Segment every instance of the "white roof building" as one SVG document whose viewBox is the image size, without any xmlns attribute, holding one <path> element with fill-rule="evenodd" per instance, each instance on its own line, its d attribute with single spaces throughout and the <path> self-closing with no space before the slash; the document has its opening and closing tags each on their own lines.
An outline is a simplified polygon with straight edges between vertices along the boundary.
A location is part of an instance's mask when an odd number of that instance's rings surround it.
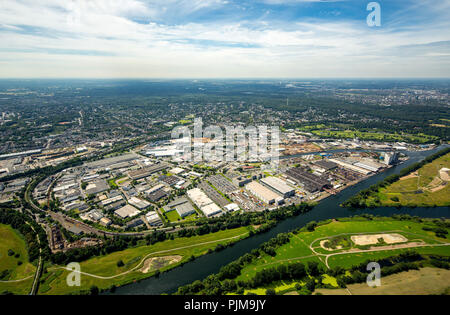
<svg viewBox="0 0 450 315">
<path fill-rule="evenodd" d="M 128 200 L 128 201 L 130 204 L 139 209 L 142 210 L 150 206 L 150 203 L 147 201 L 140 199 L 136 197 L 133 197 Z"/>
<path fill-rule="evenodd" d="M 162 225 L 162 221 L 158 214 L 154 211 L 153 211 L 146 213 L 146 219 L 149 224 L 153 226 L 155 226 Z"/>
<path fill-rule="evenodd" d="M 259 180 L 263 183 L 263 184 L 272 189 L 276 192 L 280 194 L 285 197 L 287 197 L 295 195 L 295 189 L 294 189 L 288 185 L 285 181 L 279 178 L 271 176 Z"/>
<path fill-rule="evenodd" d="M 264 202 L 268 204 L 271 204 L 278 200 L 283 199 L 280 195 L 274 192 L 268 188 L 255 181 L 253 181 L 245 186 L 247 190 L 255 196 L 260 199 Z"/>
<path fill-rule="evenodd" d="M 200 208 L 200 209 L 207 217 L 211 217 L 215 215 L 223 213 L 220 207 L 214 203 L 212 203 L 205 206 Z"/>
<path fill-rule="evenodd" d="M 224 205 L 225 210 L 229 211 L 227 212 L 238 211 L 240 209 L 238 205 L 235 203 L 231 203 L 229 204 L 225 206 Z"/>
<path fill-rule="evenodd" d="M 201 208 L 214 202 L 202 191 L 198 188 L 195 188 L 188 191 L 187 192 L 187 196 L 200 208 Z"/>
<path fill-rule="evenodd" d="M 123 219 L 127 218 L 128 217 L 133 217 L 141 213 L 140 212 L 140 211 L 132 206 L 127 204 L 123 207 L 119 209 L 114 212 L 115 214 Z"/>
<path fill-rule="evenodd" d="M 178 175 L 184 172 L 185 171 L 184 169 L 179 167 L 176 167 L 170 170 L 168 171 L 173 174 Z"/>
</svg>

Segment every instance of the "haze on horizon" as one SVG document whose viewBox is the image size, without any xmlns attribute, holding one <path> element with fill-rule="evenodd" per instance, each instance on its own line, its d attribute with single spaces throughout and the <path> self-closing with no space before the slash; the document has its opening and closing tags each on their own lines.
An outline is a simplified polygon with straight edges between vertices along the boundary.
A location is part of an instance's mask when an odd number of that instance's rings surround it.
<svg viewBox="0 0 450 315">
<path fill-rule="evenodd" d="M 450 1 L 415 0 L 407 1 L 400 0 L 380 1 L 382 16 L 382 27 L 368 27 L 366 23 L 368 0 L 174 0 L 73 0 L 69 1 L 49 0 L 36 1 L 26 0 L 3 0 L 0 4 L 0 78 L 274 78 L 403 78 L 450 77 Z"/>
</svg>

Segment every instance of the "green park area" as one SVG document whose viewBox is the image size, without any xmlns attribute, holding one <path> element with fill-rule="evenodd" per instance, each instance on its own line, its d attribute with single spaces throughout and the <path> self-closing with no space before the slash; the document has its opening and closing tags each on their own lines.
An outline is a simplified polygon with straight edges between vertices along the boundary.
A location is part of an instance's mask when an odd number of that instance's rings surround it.
<svg viewBox="0 0 450 315">
<path fill-rule="evenodd" d="M 250 231 L 250 227 L 241 227 L 198 236 L 179 238 L 168 240 L 151 245 L 138 246 L 106 255 L 92 258 L 80 263 L 81 271 L 81 287 L 68 287 L 66 279 L 70 272 L 63 266 L 49 265 L 45 267 L 38 294 L 67 294 L 87 292 L 94 287 L 103 290 L 141 280 L 152 276 L 156 273 L 163 272 L 187 262 L 216 248 L 219 244 L 224 245 L 230 244 L 248 236 Z"/>
<path fill-rule="evenodd" d="M 197 213 L 192 214 L 184 217 L 185 218 L 181 218 L 177 211 L 175 210 L 170 211 L 166 212 L 165 213 L 163 209 L 161 209 L 162 213 L 164 213 L 165 217 L 164 218 L 170 223 L 188 222 L 197 220 L 199 217 Z"/>
<path fill-rule="evenodd" d="M 173 210 L 173 211 L 166 212 L 165 214 L 169 222 L 176 222 L 181 220 L 181 218 L 177 212 L 178 211 Z"/>
<path fill-rule="evenodd" d="M 250 264 L 243 269 L 238 279 L 248 279 L 255 275 L 257 271 L 270 267 L 275 267 L 280 264 L 286 264 L 296 261 L 316 261 L 325 267 L 331 267 L 336 266 L 349 267 L 369 259 L 381 258 L 392 254 L 392 251 L 397 251 L 396 247 L 394 246 L 388 250 L 382 246 L 379 247 L 381 251 L 365 252 L 369 247 L 357 246 L 349 239 L 353 234 L 369 234 L 378 233 L 384 231 L 397 231 L 396 234 L 404 235 L 408 240 L 406 243 L 417 240 L 429 244 L 436 244 L 448 242 L 447 238 L 438 238 L 433 231 L 423 231 L 424 224 L 408 221 L 404 221 L 388 219 L 361 220 L 349 219 L 339 219 L 339 221 L 334 221 L 323 225 L 319 225 L 313 232 L 303 231 L 298 234 L 292 234 L 289 243 L 277 248 L 275 256 L 265 255 Z M 348 246 L 337 249 L 320 245 L 321 241 L 325 241 L 321 244 L 332 243 L 334 238 L 341 239 L 341 243 Z M 450 247 L 444 247 L 446 252 L 450 255 Z M 371 247 L 377 248 L 378 243 L 374 243 Z M 355 252 L 358 250 L 362 252 Z"/>
<path fill-rule="evenodd" d="M 322 124 L 316 124 L 318 125 L 303 126 L 298 129 L 301 131 L 308 132 L 321 138 L 344 139 L 352 139 L 357 138 L 361 140 L 387 142 L 404 142 L 421 144 L 419 143 L 429 143 L 438 140 L 437 136 L 432 136 L 424 134 L 391 133 L 383 132 L 378 130 L 370 131 L 363 131 L 359 130 L 342 128 L 335 126 L 329 126 Z"/>
<path fill-rule="evenodd" d="M 26 243 L 21 234 L 9 226 L 0 224 L 0 293 L 4 292 L 8 292 L 16 294 L 28 294 L 31 288 L 36 267 L 30 263 L 29 264 Z"/>
<path fill-rule="evenodd" d="M 437 159 L 430 163 L 425 165 L 416 171 L 401 178 L 387 187 L 379 189 L 378 196 L 382 206 L 450 206 L 450 153 Z"/>
<path fill-rule="evenodd" d="M 403 218 L 355 217 L 326 221 L 318 224 L 312 223 L 301 229 L 284 235 L 280 235 L 261 246 L 259 250 L 243 257 L 221 270 L 217 277 L 222 280 L 221 285 L 226 294 L 270 294 L 299 294 L 312 293 L 316 288 L 336 289 L 336 295 L 340 289 L 346 287 L 342 279 L 355 277 L 361 280 L 367 276 L 365 268 L 368 261 L 392 260 L 387 265 L 397 269 L 388 274 L 407 274 L 401 271 L 431 267 L 429 257 L 443 259 L 445 268 L 450 267 L 450 243 L 448 233 L 450 229 L 450 221 L 439 220 Z M 203 286 L 199 282 L 181 289 L 185 295 Z M 450 279 L 446 279 L 446 285 L 450 288 Z M 195 291 L 195 293 L 205 293 L 205 291 Z M 432 285 L 432 281 L 423 283 Z M 362 272 L 360 265 L 365 265 Z M 413 262 L 417 264 L 412 267 Z"/>
</svg>

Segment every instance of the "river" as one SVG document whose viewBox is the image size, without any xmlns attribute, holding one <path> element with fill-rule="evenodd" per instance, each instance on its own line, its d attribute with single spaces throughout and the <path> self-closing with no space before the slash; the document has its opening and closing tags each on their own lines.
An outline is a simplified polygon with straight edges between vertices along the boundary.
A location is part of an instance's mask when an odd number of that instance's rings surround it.
<svg viewBox="0 0 450 315">
<path fill-rule="evenodd" d="M 191 283 L 196 280 L 200 280 L 219 271 L 221 267 L 233 261 L 280 233 L 287 232 L 303 226 L 311 221 L 320 221 L 333 218 L 347 217 L 359 214 L 368 213 L 381 216 L 390 216 L 394 214 L 408 214 L 415 216 L 434 218 L 450 218 L 450 207 L 420 208 L 383 208 L 356 210 L 349 210 L 338 206 L 344 201 L 361 190 L 366 188 L 392 174 L 398 173 L 402 169 L 425 158 L 445 147 L 442 146 L 433 150 L 418 152 L 404 152 L 409 156 L 409 160 L 382 173 L 378 174 L 344 190 L 337 195 L 332 196 L 322 201 L 310 212 L 283 221 L 268 232 L 245 239 L 222 251 L 209 254 L 198 258 L 194 261 L 161 274 L 158 278 L 154 277 L 117 288 L 114 294 L 124 295 L 137 294 L 147 294 L 156 295 L 164 293 L 173 293 L 181 286 Z"/>
</svg>

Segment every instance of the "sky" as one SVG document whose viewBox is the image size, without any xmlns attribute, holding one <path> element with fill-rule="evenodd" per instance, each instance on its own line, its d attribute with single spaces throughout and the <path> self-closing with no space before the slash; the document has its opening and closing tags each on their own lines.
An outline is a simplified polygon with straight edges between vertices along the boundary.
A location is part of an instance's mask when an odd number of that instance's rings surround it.
<svg viewBox="0 0 450 315">
<path fill-rule="evenodd" d="M 407 78 L 450 77 L 450 0 L 378 0 L 381 10 L 381 26 L 369 27 L 366 20 L 370 12 L 367 8 L 369 0 L 104 0 L 0 0 L 0 78 Z"/>
</svg>

